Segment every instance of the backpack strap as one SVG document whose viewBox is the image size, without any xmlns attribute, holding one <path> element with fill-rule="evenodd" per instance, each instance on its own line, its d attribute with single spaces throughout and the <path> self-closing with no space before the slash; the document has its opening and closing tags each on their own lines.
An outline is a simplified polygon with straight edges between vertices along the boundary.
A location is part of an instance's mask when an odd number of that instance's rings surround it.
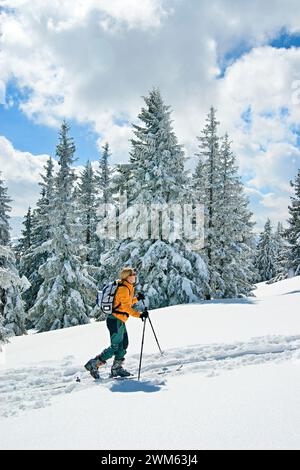
<svg viewBox="0 0 300 470">
<path fill-rule="evenodd" d="M 129 290 L 130 293 L 130 291 L 129 287 L 125 284 L 121 282 L 119 284 L 118 282 L 118 287 L 124 286 L 125 287 Z"/>
<path fill-rule="evenodd" d="M 117 310 L 120 307 L 121 303 L 119 304 L 113 308 L 112 313 L 119 313 L 127 316 L 128 318 L 129 316 L 127 312 L 121 312 Z M 119 284 L 118 282 L 118 287 L 126 287 L 129 291 L 130 294 L 130 290 L 129 287 L 121 282 Z"/>
</svg>

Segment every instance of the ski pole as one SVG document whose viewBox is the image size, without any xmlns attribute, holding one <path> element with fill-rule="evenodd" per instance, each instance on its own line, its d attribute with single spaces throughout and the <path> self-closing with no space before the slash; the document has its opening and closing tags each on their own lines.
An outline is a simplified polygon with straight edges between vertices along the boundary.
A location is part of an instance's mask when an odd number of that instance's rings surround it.
<svg viewBox="0 0 300 470">
<path fill-rule="evenodd" d="M 156 341 L 161 354 L 162 355 L 163 355 L 163 351 L 162 351 L 159 343 L 155 332 L 150 317 L 148 316 L 149 321 L 154 335 Z"/>
<path fill-rule="evenodd" d="M 142 336 L 142 340 L 140 356 L 139 368 L 138 375 L 138 380 L 140 380 L 140 374 L 141 370 L 142 358 L 144 342 L 145 330 L 146 322 L 147 318 L 145 318 L 144 321 L 143 332 Z"/>
<path fill-rule="evenodd" d="M 161 355 L 163 355 L 163 353 L 161 349 L 160 345 L 158 341 L 157 336 L 154 330 L 154 328 L 151 321 L 149 314 L 148 313 L 148 317 L 153 333 Z M 143 303 L 146 310 L 147 310 L 147 308 L 144 302 L 144 298 L 143 301 Z"/>
</svg>

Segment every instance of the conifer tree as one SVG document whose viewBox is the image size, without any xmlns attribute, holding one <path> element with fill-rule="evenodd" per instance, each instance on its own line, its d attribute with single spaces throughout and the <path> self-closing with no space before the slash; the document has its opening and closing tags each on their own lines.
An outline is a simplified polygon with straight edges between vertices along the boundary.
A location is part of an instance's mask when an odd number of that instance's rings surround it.
<svg viewBox="0 0 300 470">
<path fill-rule="evenodd" d="M 121 164 L 117 164 L 115 170 L 114 174 L 111 181 L 111 190 L 113 198 L 114 199 L 118 200 L 119 195 L 124 195 L 125 193 L 127 197 L 130 201 L 131 191 L 134 185 L 132 172 L 133 166 L 131 163 L 123 163 Z"/>
<path fill-rule="evenodd" d="M 144 98 L 145 104 L 139 115 L 140 125 L 133 125 L 134 137 L 131 142 L 132 146 L 130 161 L 130 176 L 132 183 L 130 187 L 129 206 L 128 210 L 120 214 L 120 220 L 127 217 L 129 232 L 128 237 L 118 243 L 107 253 L 101 259 L 103 269 L 108 279 L 112 278 L 123 265 L 131 265 L 138 269 L 139 278 L 151 307 L 159 307 L 186 302 L 196 301 L 203 297 L 206 279 L 206 268 L 202 258 L 188 247 L 182 237 L 172 229 L 170 238 L 166 236 L 165 229 L 170 217 L 164 218 L 171 204 L 181 205 L 188 200 L 188 179 L 184 167 L 185 160 L 183 151 L 172 128 L 171 113 L 170 107 L 165 105 L 158 89 L 153 89 L 148 96 Z M 157 204 L 164 208 L 157 225 L 155 234 L 149 229 L 150 219 L 148 209 L 151 204 Z"/>
<path fill-rule="evenodd" d="M 8 340 L 8 331 L 5 329 L 4 324 L 4 319 L 1 313 L 0 314 L 0 355 L 2 351 L 2 345 L 6 343 Z"/>
<path fill-rule="evenodd" d="M 23 236 L 19 242 L 18 251 L 20 258 L 19 264 L 20 268 L 20 274 L 26 276 L 31 284 L 31 287 L 25 292 L 24 297 L 27 312 L 32 307 L 35 302 L 37 294 L 39 290 L 43 280 L 39 272 L 40 266 L 45 263 L 48 256 L 48 243 L 50 239 L 51 224 L 50 215 L 53 209 L 54 189 L 54 164 L 52 158 L 49 157 L 44 167 L 44 171 L 41 175 L 41 180 L 39 183 L 41 190 L 41 194 L 35 209 L 31 212 L 30 223 L 30 237 L 27 232 L 23 232 Z M 27 318 L 28 327 L 32 327 L 32 325 Z M 27 223 L 25 218 L 25 224 Z"/>
<path fill-rule="evenodd" d="M 276 256 L 276 248 L 275 243 L 274 236 L 270 219 L 268 218 L 265 224 L 263 232 L 261 232 L 258 243 L 255 264 L 257 268 L 259 276 L 259 281 L 268 281 L 274 277 L 276 273 L 276 268 L 275 264 Z"/>
<path fill-rule="evenodd" d="M 8 333 L 7 329 L 4 326 L 4 310 L 6 298 L 6 294 L 5 290 L 8 275 L 6 267 L 6 259 L 8 255 L 8 251 L 5 247 L 9 242 L 9 219 L 8 212 L 11 210 L 9 204 L 11 201 L 7 194 L 7 189 L 4 185 L 3 181 L 0 177 L 0 346 L 7 341 Z"/>
<path fill-rule="evenodd" d="M 41 245 L 45 243 L 50 240 L 51 230 L 51 217 L 50 215 L 53 208 L 53 201 L 55 193 L 55 178 L 54 163 L 52 157 L 49 157 L 44 168 L 44 172 L 41 176 L 41 180 L 39 183 L 41 190 L 41 195 L 37 203 L 37 207 L 35 215 L 36 220 L 33 231 L 34 244 Z"/>
<path fill-rule="evenodd" d="M 294 182 L 293 180 L 290 182 L 291 186 L 294 190 L 294 196 L 291 197 L 291 203 L 289 207 L 288 206 L 289 212 L 288 227 L 286 231 L 286 236 L 288 241 L 290 245 L 290 249 L 288 253 L 288 263 L 290 268 L 293 275 L 300 275 L 300 168 Z"/>
<path fill-rule="evenodd" d="M 59 135 L 59 142 L 56 148 L 56 152 L 59 167 L 55 182 L 54 194 L 52 206 L 49 212 L 50 230 L 50 241 L 46 242 L 48 256 L 44 264 L 40 266 L 39 273 L 42 277 L 43 281 L 39 290 L 35 303 L 29 312 L 29 318 L 33 321 L 38 331 L 45 331 L 63 328 L 88 323 L 95 296 L 96 287 L 86 268 L 82 264 L 82 227 L 78 224 L 76 207 L 74 195 L 74 188 L 75 176 L 72 167 L 74 160 L 75 145 L 73 139 L 69 137 L 69 127 L 64 120 Z"/>
<path fill-rule="evenodd" d="M 275 263 L 274 261 L 275 269 L 275 276 L 281 275 L 280 274 L 282 266 L 282 257 L 284 250 L 285 247 L 284 232 L 283 224 L 280 222 L 278 222 L 276 230 L 274 235 L 275 257 Z"/>
<path fill-rule="evenodd" d="M 23 224 L 24 228 L 21 231 L 21 236 L 18 242 L 18 244 L 15 251 L 18 253 L 23 253 L 30 249 L 32 245 L 32 231 L 33 219 L 31 207 L 29 207 L 27 212 L 24 218 Z"/>
<path fill-rule="evenodd" d="M 204 219 L 205 245 L 202 251 L 203 256 L 208 268 L 209 278 L 208 282 L 209 288 L 205 294 L 208 300 L 218 292 L 224 288 L 224 284 L 220 275 L 218 267 L 219 261 L 219 246 L 220 246 L 218 230 L 220 226 L 220 219 L 222 208 L 220 204 L 222 189 L 220 150 L 220 139 L 218 135 L 218 127 L 219 123 L 216 118 L 216 111 L 214 107 L 211 107 L 206 119 L 206 123 L 198 139 L 199 143 L 199 153 L 197 154 L 199 158 L 194 177 L 194 181 L 195 193 L 197 197 L 204 205 Z"/>
<path fill-rule="evenodd" d="M 8 196 L 6 188 L 2 179 L 0 177 L 0 340 L 4 341 L 6 335 L 21 335 L 26 333 L 25 322 L 25 315 L 23 302 L 21 296 L 22 292 L 28 288 L 28 282 L 25 277 L 21 279 L 16 268 L 16 262 L 14 254 L 10 246 L 9 219 L 9 213 L 11 210 L 10 204 L 11 200 Z"/>
<path fill-rule="evenodd" d="M 77 193 L 79 217 L 82 228 L 83 243 L 86 248 L 86 262 L 92 264 L 95 259 L 95 253 L 96 245 L 98 242 L 98 238 L 96 233 L 97 217 L 96 210 L 97 212 L 97 205 L 96 180 L 91 163 L 88 161 L 81 176 L 78 187 L 78 193 Z"/>
<path fill-rule="evenodd" d="M 202 251 L 209 270 L 209 289 L 206 294 L 206 298 L 226 298 L 250 295 L 253 288 L 254 279 L 253 270 L 253 237 L 252 228 L 254 224 L 251 219 L 252 215 L 248 208 L 249 203 L 244 193 L 243 185 L 239 176 L 235 156 L 231 149 L 231 143 L 227 134 L 221 140 L 218 135 L 218 127 L 219 123 L 216 119 L 216 110 L 212 107 L 208 115 L 202 135 L 199 139 L 199 158 L 193 178 L 193 192 L 198 200 L 204 204 L 205 216 L 205 245 Z"/>
<path fill-rule="evenodd" d="M 231 149 L 231 144 L 227 133 L 222 140 L 220 150 L 221 184 L 221 193 L 219 202 L 221 209 L 217 225 L 219 245 L 216 265 L 222 281 L 222 287 L 215 295 L 219 297 L 229 298 L 250 295 L 253 289 L 255 277 L 254 272 L 254 252 L 253 248 L 254 242 L 254 236 L 252 230 L 254 223 L 251 219 L 252 215 L 248 207 L 249 202 L 244 192 L 244 188 L 239 175 L 235 156 Z"/>
<path fill-rule="evenodd" d="M 97 181 L 101 194 L 100 198 L 102 203 L 106 204 L 111 202 L 111 170 L 109 164 L 109 160 L 111 156 L 108 142 L 102 147 L 103 151 L 99 161 L 99 170 L 97 176 Z"/>
</svg>

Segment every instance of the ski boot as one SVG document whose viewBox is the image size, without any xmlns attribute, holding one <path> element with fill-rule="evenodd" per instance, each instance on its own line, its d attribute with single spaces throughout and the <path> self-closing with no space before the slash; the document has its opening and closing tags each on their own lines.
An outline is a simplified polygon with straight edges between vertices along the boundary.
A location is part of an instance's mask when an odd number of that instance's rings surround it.
<svg viewBox="0 0 300 470">
<path fill-rule="evenodd" d="M 106 364 L 106 361 L 104 361 L 99 357 L 101 356 L 96 356 L 95 358 L 91 359 L 85 364 L 85 368 L 91 375 L 95 380 L 100 379 L 100 376 L 98 370 L 99 367 Z"/>
<path fill-rule="evenodd" d="M 122 363 L 123 363 L 125 359 L 114 359 L 114 362 L 111 368 L 111 378 L 122 377 L 127 377 L 132 376 L 132 374 L 122 367 Z"/>
</svg>

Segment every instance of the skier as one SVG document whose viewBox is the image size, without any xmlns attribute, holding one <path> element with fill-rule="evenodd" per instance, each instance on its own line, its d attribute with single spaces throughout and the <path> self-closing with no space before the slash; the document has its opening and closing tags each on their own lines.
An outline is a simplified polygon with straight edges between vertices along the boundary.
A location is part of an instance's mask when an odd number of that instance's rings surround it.
<svg viewBox="0 0 300 470">
<path fill-rule="evenodd" d="M 134 298 L 134 287 L 136 280 L 136 273 L 132 267 L 124 267 L 120 274 L 120 279 L 117 280 L 118 285 L 113 306 L 113 312 L 107 318 L 106 323 L 110 333 L 111 345 L 102 351 L 102 353 L 91 359 L 85 364 L 85 368 L 89 371 L 93 378 L 98 379 L 100 378 L 98 370 L 100 366 L 105 365 L 107 360 L 114 356 L 114 360 L 111 370 L 111 377 L 126 377 L 132 375 L 127 370 L 123 368 L 124 358 L 128 345 L 128 336 L 126 328 L 126 322 L 130 316 L 140 318 L 144 321 L 148 316 L 148 311 L 140 312 L 133 309 L 132 305 L 145 298 L 143 293 L 139 292 Z"/>
</svg>

